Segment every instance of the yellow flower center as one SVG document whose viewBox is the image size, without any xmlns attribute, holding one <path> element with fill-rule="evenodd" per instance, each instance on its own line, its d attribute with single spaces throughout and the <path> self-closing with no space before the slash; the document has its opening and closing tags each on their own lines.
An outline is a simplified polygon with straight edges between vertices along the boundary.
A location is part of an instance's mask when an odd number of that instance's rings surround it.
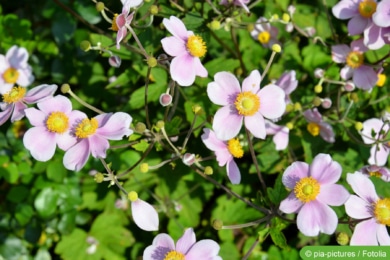
<svg viewBox="0 0 390 260">
<path fill-rule="evenodd" d="M 181 253 L 174 250 L 173 250 L 169 252 L 168 252 L 163 260 L 185 260 L 185 255 L 184 255 Z"/>
<path fill-rule="evenodd" d="M 378 172 L 369 172 L 369 175 L 375 177 L 381 178 L 382 174 L 381 173 L 377 171 Z"/>
<path fill-rule="evenodd" d="M 374 0 L 364 0 L 359 3 L 359 5 L 358 10 L 361 16 L 367 18 L 371 18 L 373 14 L 376 10 L 377 4 Z"/>
<path fill-rule="evenodd" d="M 239 114 L 245 116 L 251 116 L 253 115 L 259 110 L 260 106 L 260 101 L 259 97 L 255 94 L 249 91 L 247 91 L 238 94 L 235 101 L 235 106 L 238 111 Z"/>
<path fill-rule="evenodd" d="M 307 125 L 307 129 L 310 134 L 314 136 L 318 136 L 320 132 L 320 127 L 317 123 L 311 122 Z"/>
<path fill-rule="evenodd" d="M 6 83 L 10 83 L 12 84 L 16 83 L 19 77 L 19 73 L 15 68 L 9 67 L 3 74 L 3 78 Z"/>
<path fill-rule="evenodd" d="M 383 87 L 386 81 L 386 77 L 387 78 L 385 74 L 378 74 L 378 79 L 376 83 L 377 86 L 379 87 Z"/>
<path fill-rule="evenodd" d="M 201 37 L 196 35 L 192 35 L 188 38 L 186 46 L 187 48 L 187 49 L 192 56 L 197 57 L 202 57 L 206 54 L 207 50 L 206 44 L 205 43 Z"/>
<path fill-rule="evenodd" d="M 95 133 L 97 128 L 98 128 L 98 121 L 94 118 L 91 119 L 85 118 L 77 125 L 75 133 L 76 137 L 81 138 L 86 138 Z"/>
<path fill-rule="evenodd" d="M 347 55 L 346 62 L 348 66 L 354 69 L 358 68 L 359 67 L 363 64 L 364 60 L 364 58 L 363 53 L 362 53 L 358 51 L 352 51 Z"/>
<path fill-rule="evenodd" d="M 68 128 L 69 124 L 69 118 L 62 112 L 52 112 L 48 117 L 46 121 L 46 124 L 47 128 L 49 131 L 61 134 L 65 132 Z"/>
<path fill-rule="evenodd" d="M 111 29 L 114 31 L 118 31 L 119 29 L 116 23 L 117 18 L 118 14 L 114 14 L 114 16 L 112 20 L 112 24 Z"/>
<path fill-rule="evenodd" d="M 236 158 L 240 158 L 243 157 L 244 152 L 242 147 L 238 139 L 239 138 L 233 138 L 228 141 L 228 145 L 227 147 L 229 151 L 232 155 L 232 156 Z"/>
<path fill-rule="evenodd" d="M 303 178 L 295 185 L 294 190 L 295 196 L 304 203 L 310 202 L 316 198 L 320 191 L 320 186 L 318 182 L 314 178 L 310 177 L 306 177 L 304 178 Z"/>
<path fill-rule="evenodd" d="M 261 44 L 267 44 L 269 41 L 271 37 L 270 33 L 267 31 L 262 31 L 264 32 L 260 32 L 258 36 L 258 39 Z"/>
<path fill-rule="evenodd" d="M 10 91 L 3 95 L 3 101 L 10 104 L 10 103 L 14 103 L 19 101 L 24 97 L 26 92 L 26 88 L 18 86 L 19 87 L 13 87 Z"/>
<path fill-rule="evenodd" d="M 378 223 L 385 225 L 390 226 L 390 198 L 383 198 L 385 199 L 380 199 L 375 203 L 374 212 L 375 217 Z"/>
</svg>

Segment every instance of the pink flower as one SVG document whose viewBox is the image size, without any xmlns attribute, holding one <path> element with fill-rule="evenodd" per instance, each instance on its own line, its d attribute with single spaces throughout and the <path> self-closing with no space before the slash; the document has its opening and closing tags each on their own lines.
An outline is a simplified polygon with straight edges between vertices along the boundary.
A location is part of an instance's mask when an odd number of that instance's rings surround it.
<svg viewBox="0 0 390 260">
<path fill-rule="evenodd" d="M 199 240 L 201 241 L 196 242 L 195 234 L 192 228 L 187 228 L 182 237 L 177 241 L 176 245 L 171 237 L 167 234 L 162 233 L 156 236 L 153 241 L 152 245 L 148 246 L 144 251 L 143 256 L 143 260 L 163 260 L 168 259 L 203 260 L 222 260 L 222 258 L 218 255 L 220 248 L 218 244 L 214 241 L 209 239 Z"/>
<path fill-rule="evenodd" d="M 108 140 L 121 140 L 123 136 L 129 136 L 133 131 L 129 128 L 132 120 L 131 116 L 122 112 L 118 112 L 116 113 L 102 114 L 90 119 L 84 114 L 78 117 L 74 127 L 72 130 L 71 135 L 77 139 L 77 143 L 67 150 L 64 156 L 63 161 L 65 167 L 70 170 L 78 171 L 84 166 L 88 159 L 90 154 L 96 158 L 106 158 L 106 151 L 109 147 L 109 143 Z"/>
<path fill-rule="evenodd" d="M 337 63 L 346 63 L 345 67 L 341 69 L 340 74 L 341 78 L 345 80 L 352 78 L 353 82 L 357 87 L 362 89 L 367 90 L 371 89 L 376 83 L 378 79 L 377 73 L 373 68 L 369 66 L 364 64 L 364 54 L 368 49 L 363 43 L 363 39 L 359 39 L 352 42 L 350 47 L 344 44 L 332 46 L 332 60 Z"/>
<path fill-rule="evenodd" d="M 293 213 L 298 213 L 297 218 L 297 225 L 300 232 L 307 236 L 316 236 L 321 232 L 327 234 L 334 234 L 338 223 L 338 218 L 336 214 L 328 205 L 333 206 L 338 206 L 343 205 L 350 195 L 346 189 L 341 185 L 335 184 L 340 178 L 342 171 L 340 164 L 336 162 L 327 154 L 318 154 L 313 160 L 310 166 L 304 162 L 295 162 L 288 167 L 283 174 L 282 181 L 285 186 L 292 191 L 285 200 L 281 202 L 279 209 L 283 212 L 288 214 Z"/>
<path fill-rule="evenodd" d="M 388 142 L 384 141 L 387 137 L 390 129 L 389 128 L 388 122 L 384 123 L 381 119 L 373 118 L 366 120 L 363 124 L 363 128 L 361 131 L 362 138 L 364 143 L 372 145 L 370 152 L 370 157 L 368 163 L 372 165 L 382 166 L 386 164 L 390 152 L 390 148 Z"/>
<path fill-rule="evenodd" d="M 390 182 L 390 171 L 388 168 L 380 166 L 372 165 L 367 165 L 363 167 L 358 171 L 368 176 L 374 176 L 380 178 L 386 182 Z"/>
<path fill-rule="evenodd" d="M 276 85 L 270 84 L 260 89 L 261 76 L 259 71 L 255 70 L 242 82 L 242 90 L 236 77 L 232 74 L 228 72 L 219 72 L 215 74 L 214 81 L 209 83 L 207 87 L 207 92 L 208 96 L 213 103 L 223 106 L 215 114 L 213 122 L 213 129 L 220 140 L 229 140 L 238 135 L 244 121 L 245 128 L 257 138 L 265 139 L 266 134 L 264 118 L 273 119 L 280 117 L 284 113 L 286 105 L 284 100 L 285 96 L 284 91 Z"/>
<path fill-rule="evenodd" d="M 52 96 L 55 92 L 58 86 L 54 85 L 50 85 L 44 84 L 34 88 L 30 90 L 26 93 L 26 88 L 20 87 L 14 87 L 8 92 L 3 95 L 3 101 L 5 102 L 0 102 L 0 107 L 3 112 L 0 112 L 0 125 L 4 124 L 11 116 L 11 122 L 17 121 L 21 119 L 25 116 L 24 110 L 28 108 L 26 104 L 34 104 L 38 102 L 42 101 Z"/>
<path fill-rule="evenodd" d="M 377 6 L 376 11 L 373 15 L 372 17 L 373 21 L 377 26 L 382 27 L 390 27 L 390 0 L 381 0 Z"/>
<path fill-rule="evenodd" d="M 290 129 L 285 126 L 280 126 L 275 124 L 269 120 L 265 120 L 265 126 L 267 135 L 274 135 L 273 137 L 273 141 L 276 146 L 275 150 L 283 150 L 287 148 L 289 141 L 289 130 Z"/>
<path fill-rule="evenodd" d="M 130 13 L 130 6 L 125 3 L 124 4 L 122 9 L 122 13 L 118 15 L 116 14 L 115 13 L 114 17 L 111 30 L 112 29 L 113 31 L 117 31 L 116 42 L 116 48 L 120 50 L 120 43 L 127 35 L 128 25 L 129 27 L 131 23 L 134 15 L 134 12 Z"/>
<path fill-rule="evenodd" d="M 26 87 L 32 83 L 34 79 L 31 66 L 27 63 L 29 55 L 26 49 L 22 47 L 12 46 L 7 52 L 5 56 L 0 54 L 0 94 L 5 94 L 10 91 L 15 84 L 20 85 L 18 86 Z"/>
<path fill-rule="evenodd" d="M 240 144 L 238 139 L 234 138 L 227 141 L 223 141 L 217 138 L 216 134 L 211 130 L 206 128 L 203 129 L 204 133 L 201 138 L 206 147 L 211 150 L 215 152 L 216 158 L 220 167 L 226 165 L 226 169 L 229 180 L 234 184 L 239 184 L 241 179 L 240 171 L 237 165 L 234 160 L 234 158 L 240 158 L 243 156 L 244 152 Z"/>
<path fill-rule="evenodd" d="M 134 221 L 137 226 L 143 230 L 148 231 L 154 231 L 158 230 L 159 221 L 157 212 L 152 205 L 138 198 L 138 194 L 136 192 L 132 191 L 128 193 L 128 198 L 130 199 L 131 203 L 132 216 Z"/>
<path fill-rule="evenodd" d="M 316 136 L 320 135 L 324 140 L 330 143 L 334 143 L 335 141 L 335 134 L 334 134 L 332 126 L 324 121 L 323 122 L 322 115 L 318 112 L 317 108 L 313 108 L 313 109 L 309 110 L 311 109 L 306 110 L 303 114 L 305 118 L 308 122 L 307 129 L 311 135 Z"/>
<path fill-rule="evenodd" d="M 233 5 L 240 6 L 245 9 L 245 10 L 248 14 L 250 12 L 249 9 L 246 4 L 247 4 L 251 1 L 249 0 L 235 0 L 231 1 L 227 0 L 221 0 L 220 3 L 222 5 L 226 5 L 226 6 L 232 3 Z"/>
<path fill-rule="evenodd" d="M 346 212 L 350 217 L 363 220 L 356 225 L 350 241 L 350 245 L 390 245 L 390 237 L 387 230 L 387 226 L 390 226 L 390 198 L 385 198 L 381 199 L 377 194 L 374 185 L 369 178 L 359 172 L 355 172 L 354 174 L 348 173 L 347 176 L 347 181 L 357 195 L 351 195 L 345 204 Z"/>
<path fill-rule="evenodd" d="M 207 77 L 208 73 L 204 66 L 201 63 L 200 58 L 206 54 L 207 50 L 205 43 L 202 38 L 191 31 L 188 31 L 182 21 L 176 17 L 172 16 L 169 19 L 163 18 L 163 24 L 173 36 L 167 37 L 161 40 L 162 46 L 166 53 L 174 57 L 171 62 L 170 67 L 170 73 L 173 80 L 177 81 L 180 86 L 189 86 L 193 84 L 196 76 Z"/>
<path fill-rule="evenodd" d="M 271 49 L 274 44 L 278 43 L 277 37 L 278 33 L 278 29 L 275 27 L 270 25 L 270 23 L 266 18 L 262 17 L 260 17 L 256 22 L 254 28 L 250 33 L 253 39 L 258 40 L 263 46 Z"/>
<path fill-rule="evenodd" d="M 66 150 L 74 144 L 76 143 L 76 139 L 69 134 L 71 127 L 79 116 L 83 114 L 82 112 L 75 110 L 72 111 L 72 105 L 70 100 L 64 96 L 58 95 L 37 103 L 39 110 L 35 108 L 28 108 L 24 110 L 27 118 L 33 127 L 27 130 L 23 139 L 24 146 L 30 151 L 33 158 L 39 161 L 48 161 L 53 157 L 57 145 L 61 150 Z"/>
<path fill-rule="evenodd" d="M 298 81 L 296 79 L 296 73 L 293 69 L 292 71 L 288 71 L 284 72 L 276 82 L 275 84 L 284 90 L 284 91 L 286 95 L 285 100 L 286 104 L 291 102 L 289 95 L 296 89 L 298 85 Z"/>
</svg>

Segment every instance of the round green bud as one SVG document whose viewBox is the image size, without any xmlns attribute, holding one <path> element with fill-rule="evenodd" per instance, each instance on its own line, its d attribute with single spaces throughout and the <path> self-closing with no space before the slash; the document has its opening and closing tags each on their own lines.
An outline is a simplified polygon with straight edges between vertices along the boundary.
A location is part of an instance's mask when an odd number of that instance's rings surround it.
<svg viewBox="0 0 390 260">
<path fill-rule="evenodd" d="M 101 173 L 96 173 L 94 177 L 94 180 L 98 183 L 102 183 L 104 180 L 104 175 Z"/>
<path fill-rule="evenodd" d="M 154 5 L 151 5 L 149 9 L 150 13 L 153 15 L 157 15 L 159 11 L 158 6 Z"/>
<path fill-rule="evenodd" d="M 354 126 L 357 131 L 361 131 L 363 128 L 363 123 L 361 122 L 356 122 Z"/>
<path fill-rule="evenodd" d="M 82 42 L 81 40 L 80 47 L 81 49 L 86 52 L 90 50 L 91 49 L 91 45 L 89 41 L 85 40 L 83 40 Z"/>
<path fill-rule="evenodd" d="M 314 92 L 318 94 L 322 92 L 323 88 L 322 85 L 316 85 L 314 88 Z"/>
<path fill-rule="evenodd" d="M 212 224 L 213 228 L 217 230 L 221 230 L 223 226 L 223 222 L 221 220 L 217 219 L 215 219 Z"/>
<path fill-rule="evenodd" d="M 297 103 L 294 103 L 294 111 L 298 111 L 302 110 L 302 107 L 300 103 L 299 102 L 295 102 Z"/>
<path fill-rule="evenodd" d="M 351 93 L 350 98 L 354 103 L 355 101 L 355 103 L 359 101 L 359 98 L 357 93 Z"/>
<path fill-rule="evenodd" d="M 348 245 L 349 241 L 349 237 L 347 233 L 343 232 L 340 232 L 337 236 L 337 238 L 336 239 L 338 244 L 343 246 Z"/>
<path fill-rule="evenodd" d="M 287 23 L 290 21 L 290 15 L 288 13 L 284 13 L 282 16 L 282 20 Z"/>
<path fill-rule="evenodd" d="M 202 107 L 198 105 L 194 105 L 193 107 L 192 105 L 192 111 L 195 113 L 193 114 L 199 115 L 202 111 Z"/>
<path fill-rule="evenodd" d="M 290 112 L 294 110 L 294 104 L 290 103 L 289 102 L 286 106 L 286 112 Z"/>
<path fill-rule="evenodd" d="M 294 128 L 294 124 L 292 122 L 288 122 L 286 125 L 286 127 L 290 130 L 292 130 Z"/>
<path fill-rule="evenodd" d="M 273 44 L 272 47 L 272 51 L 277 52 L 275 53 L 280 53 L 281 51 L 282 50 L 280 45 L 278 44 Z"/>
<path fill-rule="evenodd" d="M 209 24 L 209 28 L 212 30 L 219 30 L 221 27 L 221 23 L 219 21 L 215 20 L 214 20 Z"/>
<path fill-rule="evenodd" d="M 317 97 L 316 96 L 313 100 L 313 102 L 312 102 L 314 106 L 318 107 L 319 106 L 323 103 L 322 102 L 321 98 Z"/>
<path fill-rule="evenodd" d="M 147 173 L 149 169 L 149 165 L 146 163 L 142 163 L 140 166 L 140 171 L 143 173 Z"/>
<path fill-rule="evenodd" d="M 96 5 L 96 9 L 99 13 L 100 12 L 104 10 L 105 6 L 103 2 L 97 2 Z"/>
<path fill-rule="evenodd" d="M 209 166 L 206 166 L 204 170 L 204 174 L 207 175 L 212 175 L 213 173 L 213 168 Z"/>
<path fill-rule="evenodd" d="M 137 124 L 135 126 L 135 131 L 139 133 L 143 133 L 146 129 L 146 125 L 145 124 L 141 122 L 137 122 Z"/>
<path fill-rule="evenodd" d="M 165 124 L 166 123 L 162 120 L 160 120 L 156 123 L 156 127 L 161 128 L 163 128 Z"/>
<path fill-rule="evenodd" d="M 64 94 L 68 93 L 70 90 L 71 89 L 69 84 L 62 84 L 61 88 L 61 92 Z"/>
<path fill-rule="evenodd" d="M 147 62 L 148 66 L 152 68 L 156 66 L 157 66 L 158 62 L 156 58 L 152 56 L 151 56 L 147 58 Z"/>
</svg>

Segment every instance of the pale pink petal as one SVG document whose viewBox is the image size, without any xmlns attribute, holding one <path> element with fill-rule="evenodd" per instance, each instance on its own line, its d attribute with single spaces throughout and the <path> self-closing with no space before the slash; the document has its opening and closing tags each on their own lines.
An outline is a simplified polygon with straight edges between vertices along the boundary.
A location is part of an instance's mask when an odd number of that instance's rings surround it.
<svg viewBox="0 0 390 260">
<path fill-rule="evenodd" d="M 359 15 L 358 8 L 358 1 L 345 0 L 341 0 L 332 8 L 332 12 L 335 17 L 339 19 L 349 19 L 353 17 L 354 16 Z"/>
<path fill-rule="evenodd" d="M 11 105 L 6 106 L 4 110 L 5 111 L 0 112 L 0 126 L 4 124 L 10 117 L 12 113 L 14 105 L 13 107 L 12 103 Z"/>
<path fill-rule="evenodd" d="M 379 133 L 382 128 L 385 132 L 387 127 L 388 126 L 384 125 L 383 121 L 377 118 L 372 118 L 363 122 L 363 128 L 361 131 L 362 138 L 364 143 L 367 144 L 373 144 L 379 137 Z"/>
<path fill-rule="evenodd" d="M 183 53 L 187 53 L 186 44 L 184 41 L 174 36 L 170 36 L 170 37 L 163 38 L 161 41 L 164 51 L 171 56 L 179 56 L 183 54 Z"/>
<path fill-rule="evenodd" d="M 70 100 L 66 97 L 61 95 L 58 95 L 54 97 L 51 97 L 42 101 L 37 104 L 38 108 L 43 112 L 48 115 L 52 112 L 59 111 L 59 112 L 68 113 L 72 110 L 72 105 Z"/>
<path fill-rule="evenodd" d="M 210 259 L 214 259 L 214 257 L 218 255 L 220 248 L 220 246 L 214 241 L 209 239 L 205 239 L 199 241 L 194 245 L 186 255 L 185 258 L 187 260 L 198 260 L 202 259 L 206 260 Z"/>
<path fill-rule="evenodd" d="M 88 139 L 83 139 L 67 150 L 63 158 L 63 162 L 64 166 L 69 170 L 76 171 L 78 171 L 85 166 L 90 154 L 89 145 Z"/>
<path fill-rule="evenodd" d="M 196 74 L 194 63 L 195 58 L 190 55 L 191 54 L 185 53 L 180 56 L 175 57 L 171 62 L 170 69 L 171 76 L 173 80 L 177 81 L 179 85 L 184 86 L 189 86 L 193 84 L 195 80 Z"/>
<path fill-rule="evenodd" d="M 390 27 L 390 2 L 385 0 L 382 0 L 377 6 L 376 11 L 373 15 L 372 18 L 374 23 L 379 26 L 382 27 Z"/>
<path fill-rule="evenodd" d="M 31 125 L 36 126 L 44 126 L 46 129 L 46 123 L 45 125 L 47 115 L 41 111 L 35 108 L 28 108 L 24 110 L 25 114 Z"/>
<path fill-rule="evenodd" d="M 325 204 L 332 206 L 340 206 L 344 204 L 348 199 L 350 196 L 349 192 L 346 190 L 344 186 L 337 184 L 328 184 L 326 185 L 321 185 L 320 189 L 320 193 L 317 195 L 316 199 L 320 201 Z"/>
<path fill-rule="evenodd" d="M 213 151 L 222 150 L 226 150 L 227 148 L 227 146 L 225 142 L 217 138 L 215 134 L 211 129 L 205 128 L 203 129 L 204 133 L 201 136 L 201 138 L 203 142 L 206 146 L 209 149 Z"/>
<path fill-rule="evenodd" d="M 330 143 L 334 143 L 335 141 L 335 134 L 332 127 L 329 123 L 323 122 L 322 122 L 319 124 L 320 128 L 320 136 L 326 141 Z"/>
<path fill-rule="evenodd" d="M 178 240 L 176 244 L 176 251 L 186 254 L 192 246 L 196 243 L 196 239 L 195 234 L 192 228 L 187 228 L 184 233 L 182 237 L 178 239 Z"/>
<path fill-rule="evenodd" d="M 136 225 L 143 230 L 148 231 L 154 231 L 158 230 L 159 222 L 158 214 L 154 207 L 152 206 L 148 203 L 140 199 L 137 199 L 137 200 L 131 203 L 131 206 L 133 219 Z"/>
<path fill-rule="evenodd" d="M 130 129 L 131 121 L 132 123 L 132 118 L 129 114 L 122 112 L 118 112 L 113 114 L 112 114 L 106 122 L 105 121 L 103 125 L 100 124 L 102 122 L 99 120 L 102 116 L 103 115 L 96 116 L 96 120 L 97 118 L 99 123 L 99 127 L 95 133 L 107 139 L 112 140 L 121 140 L 124 136 L 128 136 L 134 132 Z"/>
<path fill-rule="evenodd" d="M 310 175 L 315 179 L 321 184 L 331 184 L 336 183 L 339 179 L 341 175 L 342 171 L 342 169 L 339 163 L 335 161 L 334 162 L 329 154 L 318 154 L 313 160 L 310 166 Z"/>
<path fill-rule="evenodd" d="M 54 155 L 56 147 L 55 137 L 55 133 L 48 132 L 45 127 L 33 127 L 27 130 L 23 138 L 23 143 L 25 147 L 29 150 L 33 158 L 39 161 L 43 161 L 44 162 L 50 160 Z"/>
<path fill-rule="evenodd" d="M 26 48 L 22 47 L 18 47 L 15 45 L 14 45 L 7 51 L 6 56 L 5 56 L 9 63 L 11 67 L 19 69 L 19 68 L 23 68 L 27 66 L 28 57 L 29 55 Z"/>
<path fill-rule="evenodd" d="M 388 160 L 390 149 L 381 144 L 379 144 L 371 147 L 370 152 L 370 156 L 368 160 L 368 163 L 372 165 L 383 166 L 387 163 L 387 158 Z"/>
<path fill-rule="evenodd" d="M 166 29 L 174 36 L 183 40 L 184 41 L 186 41 L 188 37 L 188 32 L 184 24 L 181 20 L 174 16 L 171 16 L 169 19 L 165 18 L 163 19 L 163 23 Z"/>
<path fill-rule="evenodd" d="M 297 224 L 298 228 L 304 235 L 309 236 L 318 236 L 319 232 L 327 234 L 333 234 L 335 231 L 338 223 L 338 219 L 336 213 L 328 206 L 316 200 L 310 202 L 303 205 L 297 216 Z"/>
<path fill-rule="evenodd" d="M 257 70 L 253 70 L 248 77 L 245 78 L 242 84 L 242 92 L 251 92 L 256 93 L 259 91 L 260 87 L 261 76 L 259 71 Z"/>
<path fill-rule="evenodd" d="M 284 114 L 286 106 L 285 101 L 285 94 L 283 90 L 277 86 L 271 84 L 266 86 L 259 91 L 258 95 L 260 99 L 260 108 L 259 110 L 261 114 L 265 117 L 270 119 L 274 119 L 278 118 Z"/>
<path fill-rule="evenodd" d="M 290 189 L 294 189 L 295 186 L 298 181 L 303 178 L 308 177 L 309 177 L 309 166 L 308 164 L 304 162 L 297 161 L 288 166 L 287 168 L 284 172 L 282 178 L 283 185 Z"/>
<path fill-rule="evenodd" d="M 57 145 L 60 149 L 65 151 L 67 150 L 75 144 L 76 144 L 77 140 L 77 138 L 70 134 L 68 129 L 65 133 L 59 134 L 57 132 L 56 137 L 56 141 Z"/>
<path fill-rule="evenodd" d="M 234 106 L 224 106 L 217 111 L 214 117 L 213 122 L 213 128 L 217 137 L 222 140 L 229 140 L 235 137 L 239 132 L 242 126 L 243 116 L 239 115 L 236 110 Z"/>
<path fill-rule="evenodd" d="M 359 172 L 354 172 L 356 173 L 348 173 L 347 176 L 347 181 L 357 195 L 363 199 L 368 203 L 372 203 L 378 200 L 379 198 L 377 194 L 374 186 L 370 179 L 366 176 Z"/>
<path fill-rule="evenodd" d="M 120 43 L 127 35 L 127 28 L 125 27 L 121 27 L 123 28 L 118 28 L 116 39 L 116 48 L 119 49 L 120 49 Z"/>
<path fill-rule="evenodd" d="M 167 234 L 162 233 L 164 234 L 160 234 L 155 237 L 152 244 L 157 247 L 163 247 L 168 248 L 172 250 L 175 250 L 175 244 L 173 239 Z"/>
<path fill-rule="evenodd" d="M 26 87 L 30 85 L 34 80 L 34 76 L 32 74 L 32 70 L 29 66 L 28 68 L 20 69 L 18 70 L 19 76 L 16 82 L 19 86 Z"/>
<path fill-rule="evenodd" d="M 295 192 L 291 192 L 288 196 L 287 198 L 282 201 L 281 202 L 279 208 L 281 211 L 287 214 L 294 213 L 298 212 L 299 210 L 303 205 L 302 201 L 297 198 L 294 193 Z"/>
<path fill-rule="evenodd" d="M 207 87 L 207 93 L 209 98 L 213 103 L 224 106 L 229 104 L 233 104 L 237 96 L 241 91 L 239 82 L 236 77 L 232 74 L 228 72 L 219 72 L 215 74 L 214 79 L 215 81 L 209 83 Z"/>
<path fill-rule="evenodd" d="M 237 165 L 233 159 L 232 159 L 227 163 L 226 168 L 228 177 L 232 184 L 239 184 L 241 180 L 241 176 L 240 171 Z"/>
<path fill-rule="evenodd" d="M 372 23 L 365 29 L 364 34 L 364 44 L 370 49 L 375 50 L 379 49 L 385 45 L 385 42 L 382 34 L 382 30 L 383 28 L 377 26 L 376 24 Z"/>
<path fill-rule="evenodd" d="M 318 123 L 322 122 L 322 117 L 320 113 L 318 112 L 317 108 L 312 108 L 314 109 L 309 109 L 303 112 L 304 117 L 310 122 L 313 122 Z"/>
<path fill-rule="evenodd" d="M 276 147 L 274 148 L 277 150 L 283 150 L 287 148 L 289 141 L 289 130 L 287 127 L 283 127 L 282 129 L 273 136 L 273 142 L 274 142 Z"/>
<path fill-rule="evenodd" d="M 386 225 L 377 225 L 377 240 L 378 238 L 379 245 L 384 246 L 389 246 L 390 244 L 390 237 L 387 230 Z"/>
<path fill-rule="evenodd" d="M 22 100 L 28 104 L 33 104 L 41 101 L 52 96 L 54 96 L 53 95 L 57 89 L 57 85 L 53 84 L 51 85 L 45 84 L 43 84 L 36 87 L 35 87 L 27 92 L 25 97 Z"/>
<path fill-rule="evenodd" d="M 21 119 L 25 116 L 25 109 L 27 109 L 27 105 L 22 102 L 17 102 L 14 104 L 14 108 L 11 119 L 11 122 L 13 122 L 17 121 Z"/>
<path fill-rule="evenodd" d="M 11 91 L 12 88 L 14 84 L 2 82 L 1 81 L 0 79 L 0 94 L 4 95 L 5 94 L 10 91 Z"/>
<path fill-rule="evenodd" d="M 342 45 L 334 45 L 331 47 L 332 59 L 334 62 L 339 63 L 345 63 L 347 55 L 349 54 L 351 50 L 349 46 L 345 44 L 340 44 Z"/>
<path fill-rule="evenodd" d="M 364 40 L 363 38 L 359 38 L 359 39 L 352 41 L 350 45 L 353 52 L 354 51 L 358 51 L 363 53 L 368 51 L 369 49 L 364 44 Z"/>
<path fill-rule="evenodd" d="M 371 67 L 364 65 L 363 65 L 354 70 L 353 77 L 353 81 L 357 88 L 360 88 L 364 90 L 368 90 L 372 88 L 376 85 L 376 83 L 378 80 L 378 76 L 374 69 Z"/>
<path fill-rule="evenodd" d="M 340 71 L 340 75 L 343 80 L 347 80 L 351 78 L 353 75 L 355 70 L 348 66 L 344 66 Z"/>
<path fill-rule="evenodd" d="M 361 222 L 356 225 L 350 241 L 350 245 L 378 245 L 377 236 L 377 228 L 378 224 L 377 224 L 375 219 L 371 219 Z"/>
<path fill-rule="evenodd" d="M 275 85 L 276 85 L 283 89 L 286 95 L 288 95 L 292 93 L 297 87 L 298 86 L 298 82 L 296 79 L 296 72 L 294 70 L 290 71 L 284 72 L 276 82 Z"/>
<path fill-rule="evenodd" d="M 345 204 L 345 208 L 347 215 L 355 219 L 363 219 L 373 217 L 372 209 L 372 205 L 366 201 L 359 197 L 355 195 L 351 195 Z"/>
<path fill-rule="evenodd" d="M 96 158 L 106 158 L 106 151 L 109 147 L 109 143 L 108 140 L 95 134 L 96 135 L 91 136 L 88 138 L 90 149 L 91 155 Z"/>
<path fill-rule="evenodd" d="M 198 76 L 202 77 L 206 77 L 208 76 L 208 72 L 201 62 L 199 58 L 195 57 L 194 56 L 193 65 L 195 70 L 195 74 Z"/>
<path fill-rule="evenodd" d="M 121 0 L 122 4 L 123 4 L 123 8 L 126 8 L 128 10 L 131 8 L 139 6 L 144 0 Z"/>
<path fill-rule="evenodd" d="M 245 116 L 244 119 L 244 124 L 245 126 L 254 137 L 262 139 L 265 139 L 266 135 L 265 122 L 263 117 L 261 113 L 259 112 L 258 112 L 251 116 Z"/>
<path fill-rule="evenodd" d="M 348 29 L 349 35 L 357 35 L 362 34 L 369 24 L 369 19 L 367 18 L 365 18 L 359 15 L 355 15 L 348 23 Z"/>
<path fill-rule="evenodd" d="M 174 242 L 170 236 L 166 234 L 158 234 L 153 241 L 153 244 L 149 246 L 144 250 L 143 255 L 143 260 L 149 260 L 164 259 L 167 253 L 173 250 L 175 250 L 175 247 Z"/>
</svg>

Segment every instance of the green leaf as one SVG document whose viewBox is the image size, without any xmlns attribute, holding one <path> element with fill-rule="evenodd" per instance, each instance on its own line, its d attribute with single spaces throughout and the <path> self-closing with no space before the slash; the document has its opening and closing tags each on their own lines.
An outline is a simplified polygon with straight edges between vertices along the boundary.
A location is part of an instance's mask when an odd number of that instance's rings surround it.
<svg viewBox="0 0 390 260">
<path fill-rule="evenodd" d="M 44 217 L 42 218 L 47 218 L 51 216 L 56 212 L 57 208 L 58 192 L 52 188 L 50 187 L 46 187 L 38 194 L 34 201 L 34 205 L 40 216 Z"/>
<path fill-rule="evenodd" d="M 132 147 L 137 151 L 143 152 L 146 151 L 150 144 L 145 140 L 142 140 L 136 144 L 132 145 L 131 147 Z"/>
<path fill-rule="evenodd" d="M 270 231 L 270 235 L 274 244 L 282 248 L 288 248 L 287 242 L 285 237 L 284 235 L 279 229 L 275 228 L 271 228 Z"/>
<path fill-rule="evenodd" d="M 74 33 L 76 29 L 76 22 L 72 16 L 66 12 L 58 12 L 56 18 L 53 22 L 51 30 L 55 40 L 57 43 L 62 44 L 67 42 L 71 39 L 72 39 Z"/>
<path fill-rule="evenodd" d="M 218 72 L 223 71 L 233 72 L 234 70 L 240 66 L 240 64 L 238 60 L 234 59 L 227 59 L 224 57 L 218 57 L 220 58 L 213 59 L 205 64 L 204 65 L 208 72 L 208 75 L 212 77 Z"/>
<path fill-rule="evenodd" d="M 270 200 L 274 205 L 279 205 L 281 201 L 287 197 L 288 193 L 282 182 L 282 174 L 279 174 L 279 175 L 275 182 L 274 188 L 267 187 L 267 193 Z"/>
<path fill-rule="evenodd" d="M 13 186 L 10 190 L 7 195 L 7 200 L 8 200 L 14 203 L 19 203 L 23 201 L 29 194 L 30 190 L 25 186 Z"/>
<path fill-rule="evenodd" d="M 179 134 L 180 130 L 182 127 L 183 121 L 181 117 L 177 116 L 176 116 L 170 121 L 165 123 L 164 127 L 168 135 L 175 135 Z"/>
<path fill-rule="evenodd" d="M 27 224 L 31 219 L 35 212 L 34 211 L 31 205 L 25 204 L 18 204 L 16 208 L 15 218 L 16 218 L 19 224 L 19 225 L 23 226 Z"/>
<path fill-rule="evenodd" d="M 67 260 L 74 260 L 95 259 L 100 259 L 96 257 L 92 258 L 87 255 L 87 249 L 89 245 L 86 241 L 87 237 L 87 233 L 80 229 L 76 228 L 70 235 L 64 235 L 60 241 L 55 248 L 55 252 L 60 255 L 62 259 Z"/>
<path fill-rule="evenodd" d="M 1 168 L 0 169 L 0 173 L 5 179 L 8 183 L 15 184 L 17 181 L 19 177 L 19 172 L 17 167 L 15 163 L 10 163 L 5 165 Z"/>
<path fill-rule="evenodd" d="M 311 44 L 307 46 L 302 49 L 303 61 L 303 67 L 308 70 L 313 72 L 315 68 L 319 68 L 323 67 L 332 61 L 330 56 L 329 53 L 324 52 L 320 46 Z"/>
<path fill-rule="evenodd" d="M 62 183 L 63 181 L 66 177 L 67 171 L 64 167 L 62 162 L 58 161 L 52 161 L 48 164 L 46 173 L 48 178 L 48 179 L 59 183 Z"/>
</svg>

